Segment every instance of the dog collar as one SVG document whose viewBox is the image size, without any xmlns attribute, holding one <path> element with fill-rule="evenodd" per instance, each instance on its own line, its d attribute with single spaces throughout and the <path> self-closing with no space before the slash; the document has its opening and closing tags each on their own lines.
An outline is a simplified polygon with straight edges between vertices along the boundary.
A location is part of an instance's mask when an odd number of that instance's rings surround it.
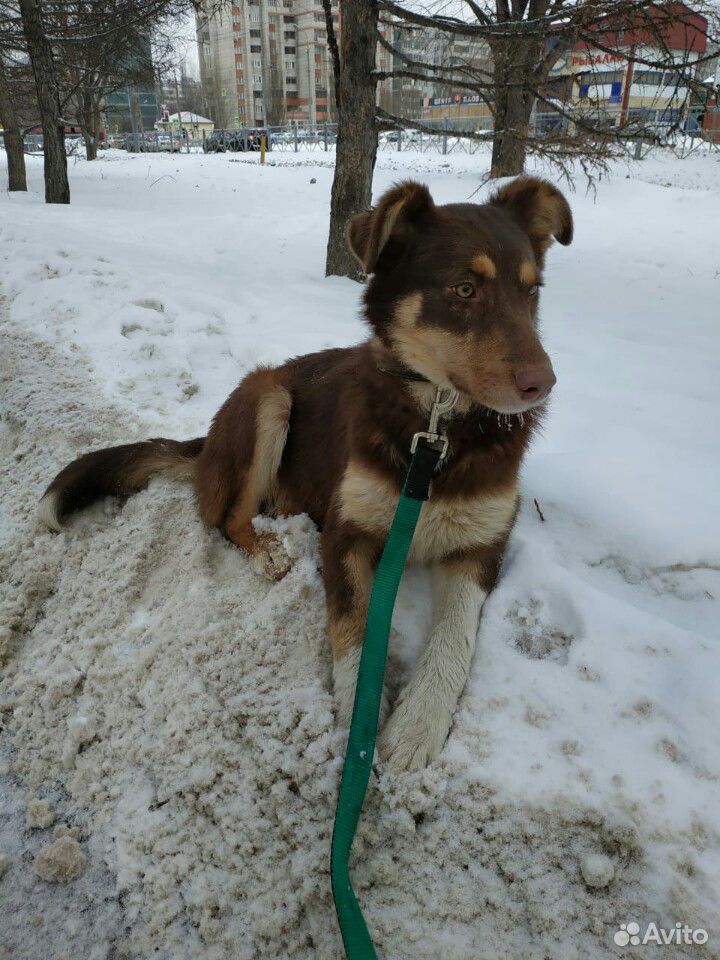
<svg viewBox="0 0 720 960">
<path fill-rule="evenodd" d="M 394 376 L 400 379 L 412 382 L 418 382 L 429 383 L 428 378 L 404 365 L 400 365 L 393 368 L 377 366 L 379 372 Z"/>
</svg>

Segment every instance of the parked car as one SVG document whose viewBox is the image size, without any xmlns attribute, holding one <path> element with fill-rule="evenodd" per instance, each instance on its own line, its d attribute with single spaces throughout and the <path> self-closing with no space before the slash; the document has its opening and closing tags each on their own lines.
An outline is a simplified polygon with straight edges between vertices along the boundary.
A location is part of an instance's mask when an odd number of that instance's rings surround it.
<svg viewBox="0 0 720 960">
<path fill-rule="evenodd" d="M 203 149 L 205 153 L 210 153 L 225 152 L 228 150 L 238 150 L 234 139 L 230 131 L 220 130 L 214 130 L 210 136 L 206 137 L 203 143 Z"/>
<path fill-rule="evenodd" d="M 125 148 L 127 152 L 157 152 L 161 149 L 156 135 L 152 133 L 137 134 L 128 134 L 125 138 Z"/>
<path fill-rule="evenodd" d="M 24 149 L 26 153 L 39 153 L 43 152 L 44 144 L 44 139 L 42 134 L 26 134 L 24 137 Z"/>
<path fill-rule="evenodd" d="M 271 149 L 271 138 L 266 129 L 258 129 L 240 128 L 232 130 L 215 130 L 210 136 L 205 138 L 203 145 L 204 152 L 209 153 L 230 151 L 235 152 L 242 152 L 248 150 L 260 150 L 261 136 L 266 136 L 266 148 Z"/>
<path fill-rule="evenodd" d="M 162 151 L 177 152 L 181 151 L 182 142 L 178 135 L 161 134 L 157 136 L 158 149 Z"/>
<path fill-rule="evenodd" d="M 247 145 L 247 149 L 258 151 L 261 149 L 261 139 L 264 135 L 266 139 L 266 149 L 269 150 L 272 148 L 272 138 L 266 128 L 256 128 L 254 129 L 248 129 L 243 131 Z"/>
</svg>

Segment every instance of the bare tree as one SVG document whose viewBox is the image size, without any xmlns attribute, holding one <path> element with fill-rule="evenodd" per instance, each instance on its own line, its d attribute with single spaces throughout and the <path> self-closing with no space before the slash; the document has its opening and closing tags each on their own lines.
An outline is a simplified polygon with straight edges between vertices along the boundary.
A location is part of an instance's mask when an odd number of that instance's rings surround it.
<svg viewBox="0 0 720 960">
<path fill-rule="evenodd" d="M 133 19 L 127 17 L 127 9 L 120 18 L 114 0 L 87 0 L 74 4 L 73 23 L 65 25 L 65 39 L 62 44 L 65 75 L 64 102 L 73 109 L 81 124 L 88 160 L 96 160 L 102 122 L 101 109 L 106 96 L 118 90 L 143 82 L 153 85 L 153 72 L 149 38 L 144 36 Z M 82 26 L 92 22 L 92 36 L 82 37 Z"/>
<path fill-rule="evenodd" d="M 10 65 L 6 63 L 5 54 L 0 49 L 0 121 L 4 132 L 3 139 L 7 156 L 8 170 L 8 191 L 27 191 L 27 186 L 24 154 L 23 135 L 17 111 L 16 101 L 12 94 L 10 83 Z"/>
<path fill-rule="evenodd" d="M 67 171 L 67 160 L 64 141 L 64 124 L 61 113 L 57 71 L 52 45 L 48 36 L 42 9 L 38 0 L 19 0 L 24 35 L 35 81 L 37 97 L 43 132 L 45 199 L 47 203 L 70 203 L 70 192 Z"/>
<path fill-rule="evenodd" d="M 153 87 L 156 74 L 177 67 L 174 49 L 174 20 L 189 7 L 189 0 L 67 0 L 62 5 L 62 15 L 55 17 L 55 38 L 61 70 L 61 107 L 74 113 L 81 124 L 88 161 L 96 158 L 102 120 L 102 105 L 109 94 L 136 86 Z"/>
<path fill-rule="evenodd" d="M 201 83 L 198 79 L 188 73 L 185 63 L 183 61 L 180 66 L 180 78 L 179 83 L 181 110 L 199 115 L 207 115 L 207 107 Z M 159 73 L 163 69 L 161 66 L 158 67 Z"/>
<path fill-rule="evenodd" d="M 491 54 L 488 65 L 441 64 L 428 59 L 410 59 L 381 37 L 379 41 L 394 52 L 398 66 L 389 71 L 375 73 L 378 78 L 411 77 L 430 85 L 444 84 L 450 89 L 473 93 L 490 108 L 493 118 L 493 132 L 478 136 L 466 131 L 454 131 L 458 135 L 493 140 L 491 176 L 508 176 L 522 172 L 528 151 L 538 153 L 561 164 L 571 157 L 603 163 L 618 145 L 640 136 L 659 137 L 625 112 L 622 122 L 613 127 L 589 96 L 580 110 L 572 101 L 572 92 L 558 90 L 552 70 L 565 54 L 579 45 L 613 54 L 622 46 L 625 63 L 673 73 L 688 91 L 693 88 L 698 58 L 692 50 L 692 39 L 703 31 L 702 11 L 712 22 L 714 13 L 711 5 L 698 0 L 693 10 L 678 2 L 659 4 L 652 0 L 465 0 L 466 18 L 432 10 L 439 5 L 430 3 L 423 13 L 390 0 L 378 0 L 387 17 L 437 33 L 485 42 Z M 556 129 L 539 134 L 531 128 L 531 112 L 538 105 L 558 114 Z M 679 63 L 670 46 L 670 33 L 685 30 L 689 39 L 685 56 Z M 411 118 L 380 114 L 384 124 L 418 126 Z M 623 44 L 622 37 L 626 32 L 632 38 Z M 665 125 L 666 138 L 673 125 Z"/>
<path fill-rule="evenodd" d="M 265 125 L 279 125 L 286 121 L 287 109 L 281 74 L 276 62 L 270 62 L 269 68 L 263 73 L 263 83 L 267 83 L 266 101 L 267 115 L 265 119 Z"/>
<path fill-rule="evenodd" d="M 151 31 L 157 35 L 156 50 L 170 50 L 170 31 L 161 28 L 192 8 L 192 0 L 16 0 L 2 6 L 5 16 L 0 19 L 0 47 L 27 53 L 35 82 L 39 117 L 43 132 L 46 203 L 70 203 L 64 135 L 67 117 L 71 114 L 79 121 L 85 139 L 87 159 L 92 160 L 97 154 L 103 102 L 110 92 L 142 82 L 152 87 L 154 78 L 150 41 Z M 7 110 L 7 97 L 2 108 Z"/>
<path fill-rule="evenodd" d="M 335 169 L 331 198 L 330 224 L 326 263 L 326 275 L 341 275 L 359 279 L 362 275 L 359 266 L 347 248 L 345 236 L 346 224 L 351 217 L 369 207 L 371 202 L 372 182 L 377 146 L 376 111 L 375 101 L 376 83 L 374 75 L 377 22 L 377 6 L 375 0 L 354 0 L 344 7 L 339 57 L 332 56 L 336 78 L 335 86 L 338 108 L 338 132 Z M 336 45 L 329 0 L 323 0 L 331 52 Z"/>
</svg>

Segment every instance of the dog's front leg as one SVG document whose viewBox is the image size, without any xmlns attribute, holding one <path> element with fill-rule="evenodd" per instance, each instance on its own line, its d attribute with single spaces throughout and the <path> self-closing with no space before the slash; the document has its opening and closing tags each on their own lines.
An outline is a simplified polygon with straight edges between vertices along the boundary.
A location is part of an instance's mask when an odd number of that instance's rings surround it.
<svg viewBox="0 0 720 960">
<path fill-rule="evenodd" d="M 433 569 L 433 625 L 421 654 L 413 677 L 401 693 L 394 710 L 379 740 L 379 749 L 389 768 L 397 770 L 416 770 L 422 768 L 439 754 L 446 740 L 457 703 L 467 680 L 475 645 L 481 609 L 487 594 L 476 563 L 465 560 L 437 564 Z"/>
<path fill-rule="evenodd" d="M 364 634 L 367 611 L 374 574 L 382 544 L 359 534 L 350 526 L 330 517 L 323 530 L 322 539 L 323 573 L 326 595 L 329 634 L 332 648 L 334 693 L 338 723 L 343 726 L 349 726 L 351 721 L 357 676 Z M 384 694 L 381 709 L 381 722 L 387 715 L 387 699 Z"/>
</svg>

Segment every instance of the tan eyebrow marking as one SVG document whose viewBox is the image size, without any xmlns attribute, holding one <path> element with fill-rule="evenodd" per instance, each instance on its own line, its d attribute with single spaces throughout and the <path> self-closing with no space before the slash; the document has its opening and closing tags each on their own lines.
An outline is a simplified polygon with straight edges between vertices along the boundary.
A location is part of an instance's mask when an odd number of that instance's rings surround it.
<svg viewBox="0 0 720 960">
<path fill-rule="evenodd" d="M 497 271 L 496 266 L 492 259 L 486 254 L 479 254 L 471 261 L 471 267 L 473 271 L 487 279 L 495 279 L 497 275 Z"/>
<path fill-rule="evenodd" d="M 535 264 L 529 261 L 524 261 L 520 264 L 519 273 L 519 279 L 524 285 L 531 286 L 536 285 L 540 279 Z"/>
</svg>

